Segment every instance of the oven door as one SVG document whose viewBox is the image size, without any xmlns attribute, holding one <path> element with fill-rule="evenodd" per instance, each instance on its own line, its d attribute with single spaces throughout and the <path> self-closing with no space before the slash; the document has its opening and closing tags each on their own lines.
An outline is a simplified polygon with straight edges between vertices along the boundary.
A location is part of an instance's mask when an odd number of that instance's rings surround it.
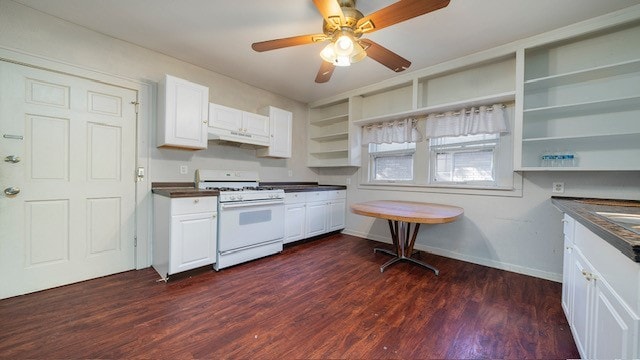
<svg viewBox="0 0 640 360">
<path fill-rule="evenodd" d="M 252 201 L 232 203 L 220 203 L 218 217 L 219 217 L 218 230 L 218 250 L 220 253 L 236 249 L 258 245 L 262 243 L 284 239 L 284 201 L 280 200 L 260 200 L 258 201 Z"/>
</svg>

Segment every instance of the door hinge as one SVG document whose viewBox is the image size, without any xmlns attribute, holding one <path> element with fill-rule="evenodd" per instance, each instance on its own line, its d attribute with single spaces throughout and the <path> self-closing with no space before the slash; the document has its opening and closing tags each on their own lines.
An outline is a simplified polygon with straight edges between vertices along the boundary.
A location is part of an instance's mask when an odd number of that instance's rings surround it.
<svg viewBox="0 0 640 360">
<path fill-rule="evenodd" d="M 134 236 L 134 247 L 137 247 L 137 236 Z"/>
<path fill-rule="evenodd" d="M 138 114 L 139 106 L 140 103 L 138 101 L 134 100 L 135 101 L 131 101 L 130 103 L 135 106 L 135 113 Z"/>
</svg>

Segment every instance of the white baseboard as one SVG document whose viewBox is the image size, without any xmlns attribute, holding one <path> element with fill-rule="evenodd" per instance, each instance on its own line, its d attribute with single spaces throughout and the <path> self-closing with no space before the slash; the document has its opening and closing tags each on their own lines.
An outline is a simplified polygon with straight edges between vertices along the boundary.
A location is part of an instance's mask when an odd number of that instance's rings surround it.
<svg viewBox="0 0 640 360">
<path fill-rule="evenodd" d="M 440 248 L 432 247 L 420 244 L 416 244 L 415 249 L 428 252 L 437 255 L 489 267 L 512 272 L 522 274 L 556 282 L 562 282 L 562 274 L 543 271 L 518 265 L 498 261 L 491 259 L 482 258 L 456 252 Z M 390 236 L 382 236 L 344 229 L 341 233 L 390 244 L 392 243 Z"/>
</svg>

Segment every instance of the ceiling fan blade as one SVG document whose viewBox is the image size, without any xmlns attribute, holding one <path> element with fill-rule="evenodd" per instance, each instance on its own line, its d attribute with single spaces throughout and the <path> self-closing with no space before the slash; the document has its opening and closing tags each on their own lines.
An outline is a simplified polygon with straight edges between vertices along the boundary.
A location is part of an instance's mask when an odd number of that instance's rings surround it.
<svg viewBox="0 0 640 360">
<path fill-rule="evenodd" d="M 356 23 L 356 29 L 364 33 L 378 30 L 401 22 L 445 7 L 449 4 L 450 0 L 400 0 L 400 1 L 381 9 L 362 18 Z"/>
<path fill-rule="evenodd" d="M 384 65 L 390 69 L 396 72 L 401 72 L 408 68 L 411 64 L 411 62 L 404 58 L 378 44 L 368 39 L 361 39 L 359 42 L 364 48 L 367 54 L 367 56 Z"/>
<path fill-rule="evenodd" d="M 334 0 L 312 0 L 320 13 L 328 24 L 332 25 L 334 29 L 340 28 L 341 24 L 343 24 L 345 20 L 344 15 L 338 1 Z"/>
<path fill-rule="evenodd" d="M 324 83 L 330 80 L 330 79 L 335 68 L 335 66 L 331 63 L 324 61 L 322 61 L 321 65 L 316 77 L 315 82 L 318 83 Z"/>
<path fill-rule="evenodd" d="M 309 35 L 303 35 L 292 37 L 271 40 L 253 43 L 251 47 L 254 50 L 260 52 L 272 50 L 287 47 L 302 45 L 318 42 L 324 41 L 328 39 L 326 35 L 322 34 L 313 34 Z"/>
</svg>

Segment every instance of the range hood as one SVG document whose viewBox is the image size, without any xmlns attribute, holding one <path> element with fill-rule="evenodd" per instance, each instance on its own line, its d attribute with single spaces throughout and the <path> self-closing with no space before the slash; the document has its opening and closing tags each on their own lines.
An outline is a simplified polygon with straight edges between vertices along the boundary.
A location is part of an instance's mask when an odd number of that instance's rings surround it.
<svg viewBox="0 0 640 360">
<path fill-rule="evenodd" d="M 211 128 L 211 126 L 208 130 L 208 140 L 223 143 L 229 142 L 243 144 L 249 144 L 259 146 L 269 146 L 269 139 L 254 135 L 249 133 L 217 128 Z"/>
</svg>

